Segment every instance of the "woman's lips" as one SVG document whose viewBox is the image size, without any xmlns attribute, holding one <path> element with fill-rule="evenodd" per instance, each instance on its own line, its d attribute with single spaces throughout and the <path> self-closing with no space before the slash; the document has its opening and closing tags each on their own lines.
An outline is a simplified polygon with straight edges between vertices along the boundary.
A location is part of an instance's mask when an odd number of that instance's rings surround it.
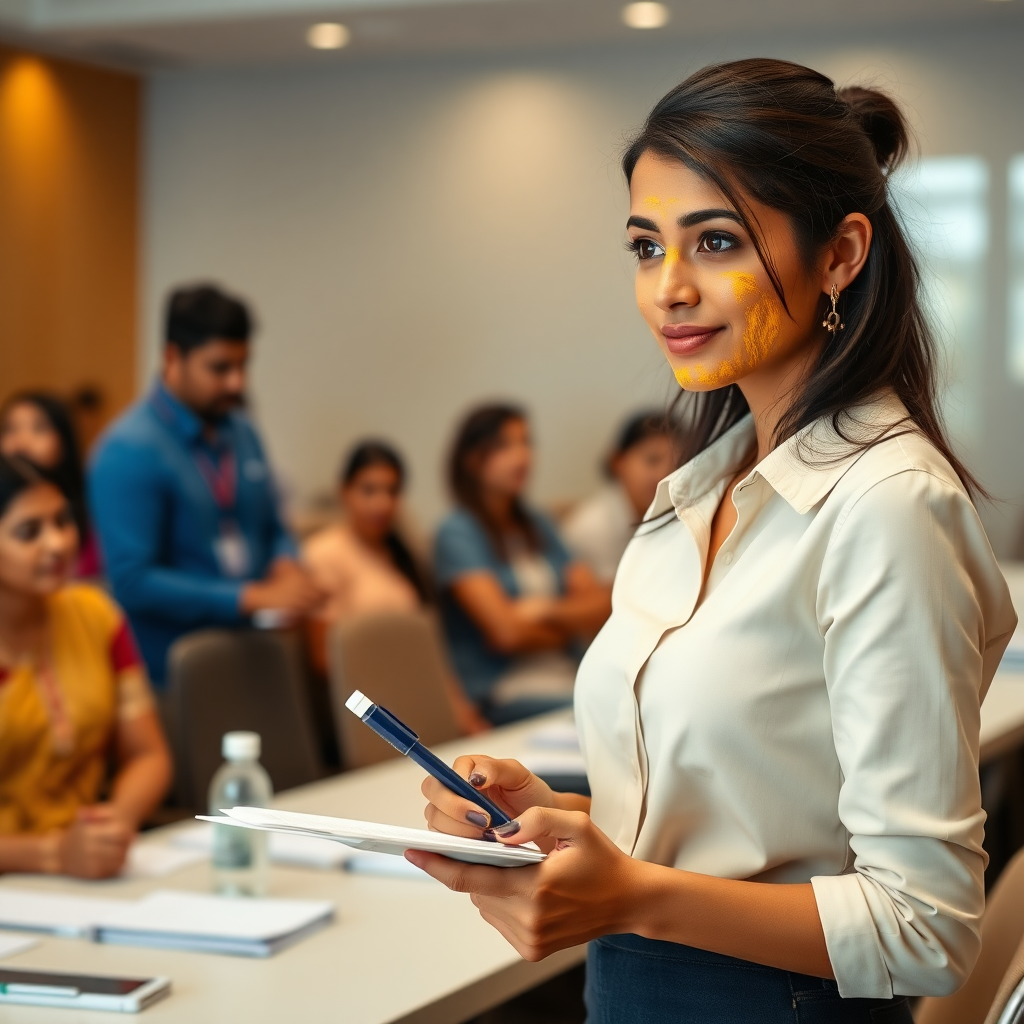
<svg viewBox="0 0 1024 1024">
<path fill-rule="evenodd" d="M 661 329 L 669 351 L 677 355 L 690 355 L 705 345 L 724 328 L 695 325 L 666 324 Z"/>
</svg>

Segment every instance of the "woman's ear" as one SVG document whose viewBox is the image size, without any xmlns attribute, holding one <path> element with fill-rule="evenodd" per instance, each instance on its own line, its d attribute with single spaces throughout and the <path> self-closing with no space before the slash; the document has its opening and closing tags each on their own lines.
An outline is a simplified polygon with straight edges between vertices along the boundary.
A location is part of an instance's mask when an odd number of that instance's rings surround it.
<svg viewBox="0 0 1024 1024">
<path fill-rule="evenodd" d="M 871 223 L 867 216 L 861 213 L 852 213 L 844 217 L 837 228 L 834 238 L 826 249 L 821 283 L 823 292 L 828 295 L 834 283 L 841 293 L 853 282 L 861 271 L 869 254 L 873 231 Z"/>
</svg>

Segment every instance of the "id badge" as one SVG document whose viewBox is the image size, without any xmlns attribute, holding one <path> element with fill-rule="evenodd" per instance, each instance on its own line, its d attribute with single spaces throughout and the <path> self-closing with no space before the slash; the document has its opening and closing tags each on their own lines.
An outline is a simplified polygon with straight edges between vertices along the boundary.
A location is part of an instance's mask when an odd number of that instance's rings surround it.
<svg viewBox="0 0 1024 1024">
<path fill-rule="evenodd" d="M 247 542 L 244 536 L 233 523 L 223 526 L 219 537 L 214 540 L 214 552 L 222 575 L 229 578 L 241 578 L 246 576 L 250 569 L 250 556 Z"/>
</svg>

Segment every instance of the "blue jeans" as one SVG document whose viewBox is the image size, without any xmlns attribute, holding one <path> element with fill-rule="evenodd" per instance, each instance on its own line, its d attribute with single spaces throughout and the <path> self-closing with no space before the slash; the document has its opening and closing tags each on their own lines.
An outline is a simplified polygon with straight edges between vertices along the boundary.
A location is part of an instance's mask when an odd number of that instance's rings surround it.
<svg viewBox="0 0 1024 1024">
<path fill-rule="evenodd" d="M 605 936 L 589 945 L 586 976 L 587 1024 L 863 1024 L 913 1024 L 908 999 L 841 999 L 836 982 L 800 975 L 669 942 L 650 940 L 631 934 Z"/>
</svg>

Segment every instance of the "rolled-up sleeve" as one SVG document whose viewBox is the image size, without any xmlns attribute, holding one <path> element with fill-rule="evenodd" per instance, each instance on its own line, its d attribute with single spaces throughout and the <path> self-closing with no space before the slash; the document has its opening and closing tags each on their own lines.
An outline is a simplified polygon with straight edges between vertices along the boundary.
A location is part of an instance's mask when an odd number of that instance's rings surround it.
<svg viewBox="0 0 1024 1024">
<path fill-rule="evenodd" d="M 947 994 L 960 986 L 972 969 L 980 948 L 979 926 L 984 904 L 984 823 L 978 771 L 980 702 L 1016 621 L 974 506 L 962 491 L 925 471 L 909 470 L 880 481 L 851 502 L 836 522 L 819 579 L 816 610 L 825 645 L 824 667 L 835 747 L 842 773 L 838 814 L 849 835 L 851 858 L 847 873 L 811 879 L 833 969 L 843 997 L 887 997 L 894 994 Z"/>
</svg>

